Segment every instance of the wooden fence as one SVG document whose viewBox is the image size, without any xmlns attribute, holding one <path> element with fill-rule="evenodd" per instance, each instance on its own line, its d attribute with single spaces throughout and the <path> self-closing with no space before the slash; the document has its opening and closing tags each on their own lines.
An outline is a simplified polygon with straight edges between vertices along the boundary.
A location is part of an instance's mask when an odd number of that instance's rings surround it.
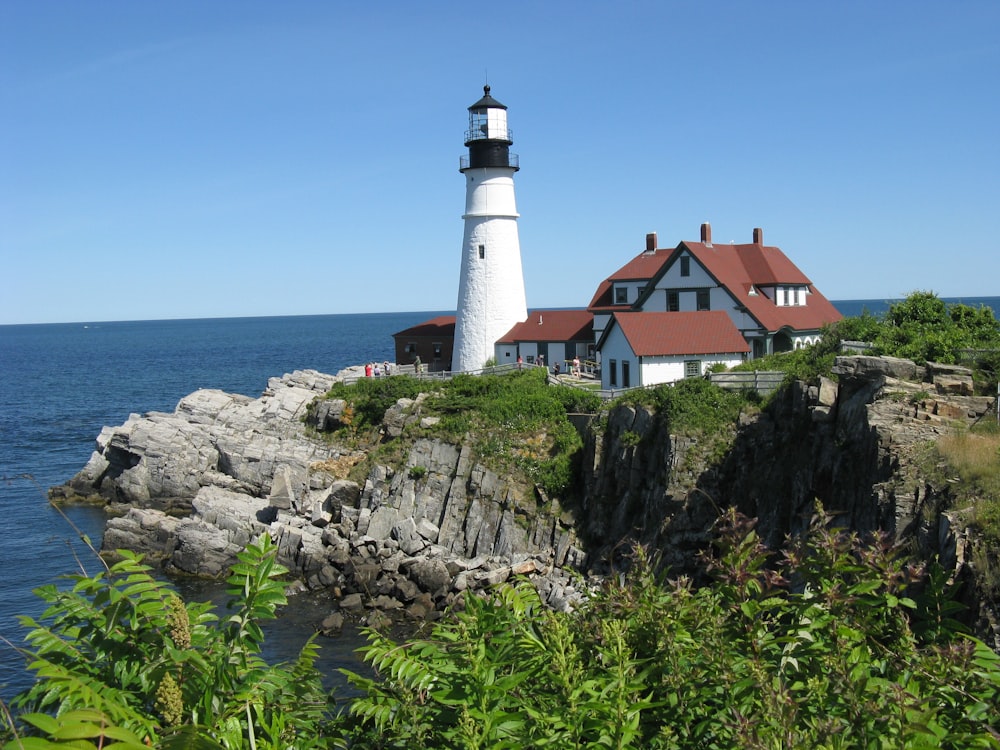
<svg viewBox="0 0 1000 750">
<path fill-rule="evenodd" d="M 770 394 L 779 388 L 785 377 L 785 373 L 780 371 L 765 371 L 743 372 L 732 372 L 712 373 L 708 376 L 712 383 L 727 390 L 754 390 L 762 395 Z"/>
</svg>

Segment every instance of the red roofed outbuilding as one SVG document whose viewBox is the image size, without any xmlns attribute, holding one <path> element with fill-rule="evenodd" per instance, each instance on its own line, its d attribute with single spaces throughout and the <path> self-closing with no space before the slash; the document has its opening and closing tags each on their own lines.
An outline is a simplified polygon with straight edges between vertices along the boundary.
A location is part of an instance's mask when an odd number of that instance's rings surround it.
<svg viewBox="0 0 1000 750">
<path fill-rule="evenodd" d="M 519 355 L 529 364 L 538 363 L 541 356 L 545 365 L 554 366 L 557 362 L 563 367 L 576 356 L 585 359 L 593 357 L 595 341 L 593 326 L 593 315 L 586 309 L 562 309 L 558 310 L 530 310 L 527 320 L 513 326 L 495 345 L 497 364 L 513 364 Z"/>
<path fill-rule="evenodd" d="M 751 349 L 724 310 L 696 312 L 614 312 L 598 343 L 602 358 L 601 376 L 603 389 L 609 390 L 669 382 L 702 375 L 708 367 L 718 363 L 731 367 L 742 362 Z"/>
<path fill-rule="evenodd" d="M 419 357 L 424 368 L 429 372 L 449 370 L 451 366 L 455 332 L 456 315 L 443 315 L 423 322 L 417 325 L 393 334 L 395 345 L 395 362 L 399 364 L 412 364 Z"/>
</svg>

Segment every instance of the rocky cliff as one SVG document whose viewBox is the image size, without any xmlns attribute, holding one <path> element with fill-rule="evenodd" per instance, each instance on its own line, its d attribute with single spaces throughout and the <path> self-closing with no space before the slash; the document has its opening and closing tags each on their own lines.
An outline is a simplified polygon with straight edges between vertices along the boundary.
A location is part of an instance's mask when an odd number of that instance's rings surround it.
<svg viewBox="0 0 1000 750">
<path fill-rule="evenodd" d="M 309 588 L 332 588 L 345 610 L 405 611 L 418 618 L 442 610 L 463 590 L 494 585 L 516 574 L 531 577 L 551 607 L 565 608 L 578 596 L 568 572 L 584 564 L 574 530 L 555 500 L 540 506 L 510 482 L 472 460 L 470 449 L 416 436 L 396 465 L 375 464 L 362 485 L 343 478 L 360 456 L 355 452 L 323 440 L 315 431 L 336 420 L 337 403 L 329 402 L 309 413 L 309 405 L 328 390 L 336 378 L 308 370 L 273 379 L 257 400 L 206 389 L 183 398 L 173 413 L 132 414 L 123 425 L 102 429 L 94 454 L 81 472 L 52 495 L 63 498 L 88 497 L 107 503 L 111 516 L 105 531 L 102 550 L 111 557 L 117 549 L 137 550 L 175 574 L 223 576 L 246 542 L 267 532 L 278 542 L 279 558 Z M 386 440 L 398 435 L 405 424 L 421 430 L 419 402 L 403 400 L 387 412 L 383 429 Z"/>
<path fill-rule="evenodd" d="M 580 427 L 585 435 L 582 495 L 568 508 L 493 473 L 475 460 L 470 448 L 420 436 L 433 420 L 422 413 L 420 400 L 402 400 L 386 413 L 382 435 L 390 441 L 406 431 L 405 447 L 394 460 L 374 464 L 362 483 L 347 480 L 347 470 L 363 456 L 324 440 L 317 432 L 336 424 L 342 403 L 324 402 L 319 409 L 309 407 L 337 378 L 310 371 L 272 379 L 259 399 L 201 390 L 181 400 L 173 414 L 132 415 L 123 425 L 102 430 L 90 462 L 55 496 L 98 496 L 114 512 L 104 536 L 104 550 L 135 549 L 180 574 L 222 576 L 246 541 L 266 532 L 278 541 L 281 559 L 309 588 L 331 588 L 346 611 L 406 611 L 417 618 L 439 611 L 465 589 L 491 586 L 515 574 L 531 577 L 552 607 L 568 607 L 579 596 L 571 570 L 607 572 L 635 540 L 654 546 L 674 570 L 689 570 L 721 509 L 733 505 L 758 519 L 761 537 L 774 544 L 805 527 L 817 499 L 846 526 L 861 532 L 886 530 L 927 557 L 939 557 L 958 577 L 967 575 L 969 538 L 950 506 L 946 490 L 932 486 L 914 457 L 941 433 L 984 417 L 994 400 L 973 396 L 968 371 L 883 358 L 843 357 L 835 368 L 840 382 L 798 383 L 779 394 L 765 409 L 745 413 L 732 428 L 729 451 L 719 460 L 706 456 L 697 436 L 676 436 L 667 421 L 647 408 L 613 407 L 604 418 Z M 993 608 L 970 596 L 981 633 L 998 646 Z"/>
<path fill-rule="evenodd" d="M 882 530 L 923 560 L 937 559 L 963 587 L 963 598 L 977 633 L 1000 650 L 1000 606 L 980 592 L 970 550 L 978 541 L 963 520 L 963 509 L 954 507 L 947 482 L 934 481 L 927 470 L 928 446 L 944 434 L 995 414 L 995 398 L 974 395 L 971 373 L 963 368 L 931 364 L 924 368 L 904 359 L 857 356 L 838 358 L 834 369 L 839 381 L 823 378 L 814 386 L 799 382 L 777 394 L 763 411 L 743 414 L 732 430 L 730 446 L 721 460 L 704 462 L 696 437 L 671 435 L 670 425 L 649 409 L 619 406 L 608 414 L 607 429 L 590 435 L 586 457 L 586 488 L 578 533 L 589 542 L 590 560 L 606 570 L 632 538 L 656 548 L 673 571 L 698 575 L 696 554 L 708 545 L 711 527 L 722 508 L 733 507 L 758 520 L 758 533 L 772 548 L 806 528 L 818 501 L 845 528 L 864 534 Z"/>
</svg>

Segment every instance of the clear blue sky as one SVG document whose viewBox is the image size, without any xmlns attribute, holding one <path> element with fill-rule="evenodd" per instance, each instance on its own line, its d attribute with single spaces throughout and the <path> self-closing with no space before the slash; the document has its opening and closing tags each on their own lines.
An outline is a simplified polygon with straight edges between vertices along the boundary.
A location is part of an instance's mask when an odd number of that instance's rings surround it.
<svg viewBox="0 0 1000 750">
<path fill-rule="evenodd" d="M 757 225 L 832 299 L 896 297 L 920 288 L 948 296 L 1000 295 L 1000 1 L 750 2 L 746 0 L 615 2 L 201 2 L 0 0 L 0 323 L 146 319 L 454 309 L 456 303 L 465 185 L 458 169 L 469 105 L 480 97 L 485 79 L 508 110 L 522 169 L 515 177 L 523 262 L 529 307 L 586 306 L 597 284 L 643 248 L 646 232 L 658 232 L 661 247 L 697 237 L 702 221 L 711 221 L 715 241 L 749 242 Z"/>
</svg>

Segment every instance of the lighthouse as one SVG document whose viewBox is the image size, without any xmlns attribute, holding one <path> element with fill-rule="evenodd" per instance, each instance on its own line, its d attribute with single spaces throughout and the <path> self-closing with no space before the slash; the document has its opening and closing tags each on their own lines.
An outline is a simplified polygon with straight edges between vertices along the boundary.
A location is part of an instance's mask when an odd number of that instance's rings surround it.
<svg viewBox="0 0 1000 750">
<path fill-rule="evenodd" d="M 464 216 L 464 232 L 452 367 L 453 371 L 479 370 L 494 354 L 494 344 L 516 324 L 528 319 L 519 243 L 513 176 L 519 168 L 517 155 L 508 151 L 514 140 L 507 121 L 507 108 L 491 96 L 488 84 L 482 98 L 469 107 L 469 125 L 465 140 L 468 154 L 460 159 L 460 171 L 466 180 L 466 204 Z"/>
</svg>

